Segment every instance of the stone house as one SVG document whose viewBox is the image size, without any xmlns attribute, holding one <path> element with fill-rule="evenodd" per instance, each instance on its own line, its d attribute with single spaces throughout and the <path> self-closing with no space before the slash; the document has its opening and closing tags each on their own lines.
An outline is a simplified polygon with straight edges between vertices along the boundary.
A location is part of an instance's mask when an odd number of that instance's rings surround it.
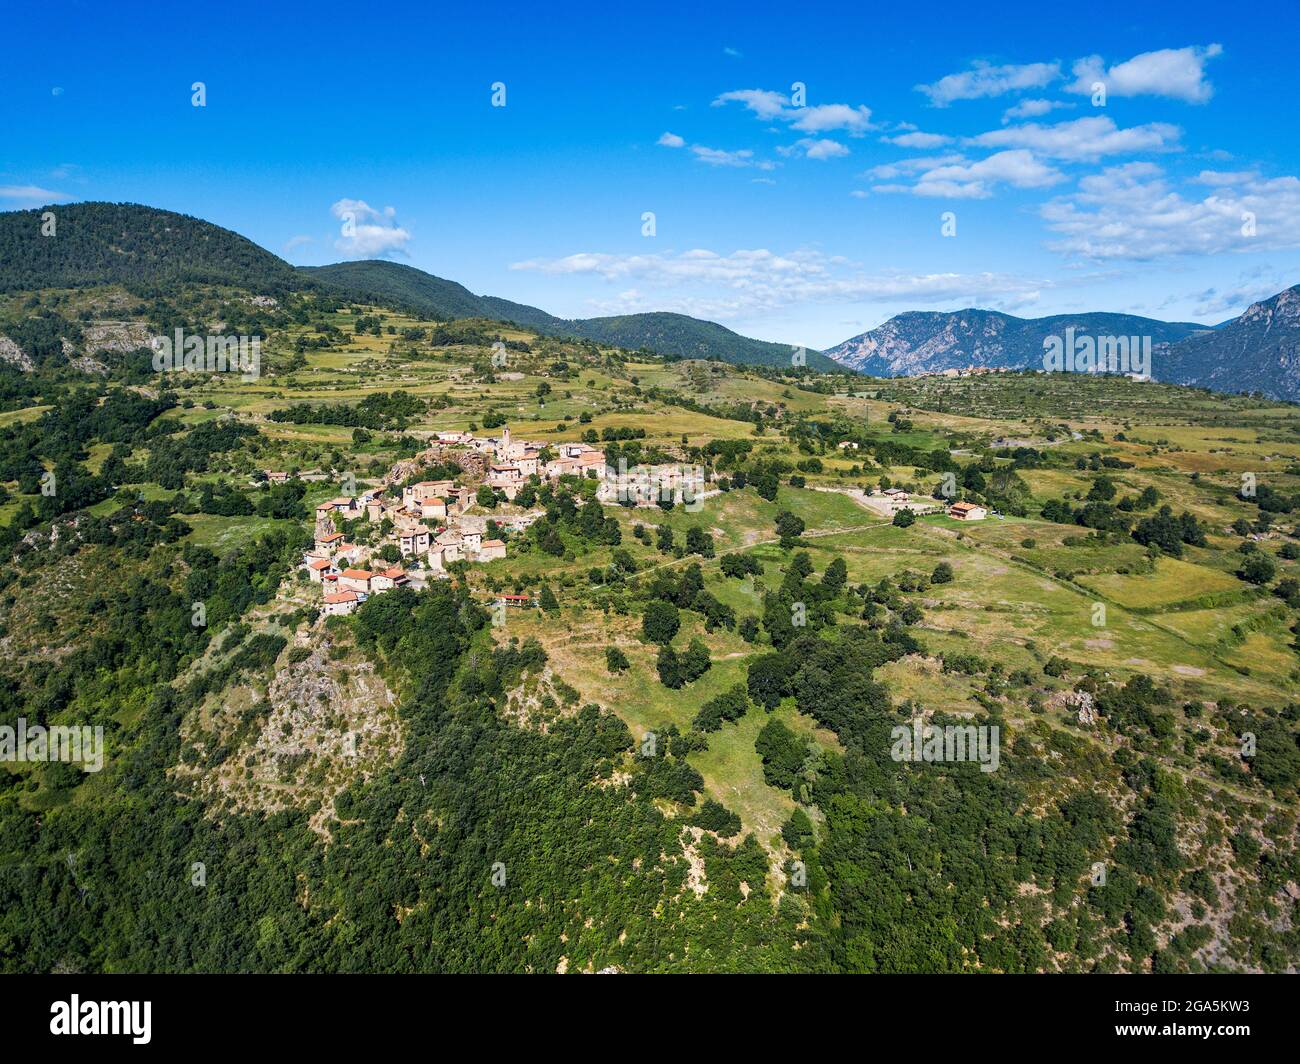
<svg viewBox="0 0 1300 1064">
<path fill-rule="evenodd" d="M 398 587 L 406 585 L 410 580 L 402 567 L 393 567 L 378 573 L 372 574 L 370 582 L 370 591 L 377 594 Z"/>
<path fill-rule="evenodd" d="M 403 555 L 419 554 L 429 549 L 430 543 L 430 533 L 427 528 L 411 526 L 398 529 L 398 543 L 399 549 Z"/>
<path fill-rule="evenodd" d="M 986 508 L 977 504 L 968 502 L 956 502 L 948 509 L 948 516 L 958 520 L 970 521 L 983 520 L 989 514 Z"/>
<path fill-rule="evenodd" d="M 367 570 L 347 568 L 342 570 L 339 575 L 338 584 L 340 590 L 348 590 L 356 592 L 367 593 L 371 590 L 371 581 L 373 574 Z"/>
<path fill-rule="evenodd" d="M 326 616 L 339 615 L 348 615 L 354 613 L 361 603 L 362 599 L 355 591 L 347 590 L 324 595 L 324 612 Z"/>
<path fill-rule="evenodd" d="M 423 518 L 438 520 L 445 520 L 449 514 L 445 499 L 438 497 L 429 497 L 418 500 L 419 516 Z"/>
<path fill-rule="evenodd" d="M 344 534 L 336 532 L 323 535 L 317 535 L 315 541 L 316 552 L 332 557 L 344 542 Z"/>
<path fill-rule="evenodd" d="M 305 565 L 311 582 L 322 583 L 326 574 L 337 574 L 338 570 L 330 558 L 309 560 Z"/>
</svg>

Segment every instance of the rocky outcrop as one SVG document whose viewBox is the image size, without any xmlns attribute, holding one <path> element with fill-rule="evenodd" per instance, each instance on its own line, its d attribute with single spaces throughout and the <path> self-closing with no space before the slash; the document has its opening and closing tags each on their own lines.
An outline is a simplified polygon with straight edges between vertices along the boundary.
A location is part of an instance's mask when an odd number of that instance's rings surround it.
<svg viewBox="0 0 1300 1064">
<path fill-rule="evenodd" d="M 0 334 L 0 361 L 16 365 L 25 372 L 33 369 L 32 361 L 13 340 Z"/>
<path fill-rule="evenodd" d="M 143 323 L 122 321 L 99 321 L 87 325 L 83 330 L 82 346 L 87 355 L 93 356 L 101 352 L 120 354 L 151 347 L 151 337 L 148 329 Z"/>
</svg>

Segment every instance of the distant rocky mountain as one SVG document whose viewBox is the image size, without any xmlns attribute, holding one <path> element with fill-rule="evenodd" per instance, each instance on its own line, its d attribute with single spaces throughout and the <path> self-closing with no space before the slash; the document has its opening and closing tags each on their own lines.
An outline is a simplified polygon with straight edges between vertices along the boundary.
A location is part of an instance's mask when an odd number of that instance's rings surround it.
<svg viewBox="0 0 1300 1064">
<path fill-rule="evenodd" d="M 1213 327 L 1183 322 L 1166 322 L 1139 316 L 1099 312 L 1025 319 L 993 311 L 970 309 L 954 312 L 906 312 L 825 352 L 838 363 L 871 376 L 899 376 L 973 367 L 1008 368 L 1042 368 L 1045 339 L 1064 336 L 1072 328 L 1076 337 L 1151 337 L 1153 379 L 1232 392 L 1259 391 L 1279 398 L 1300 401 L 1300 285 L 1249 307 L 1242 315 Z"/>
<path fill-rule="evenodd" d="M 964 367 L 1019 368 L 1042 367 L 1045 338 L 1062 335 L 1071 327 L 1078 336 L 1150 336 L 1155 351 L 1207 329 L 1193 323 L 1171 323 L 1133 315 L 1097 312 L 1025 319 L 994 311 L 968 309 L 954 312 L 908 312 L 896 316 L 875 329 L 852 338 L 824 352 L 840 364 L 872 376 L 902 376 Z"/>
<path fill-rule="evenodd" d="M 1249 307 L 1243 314 L 1211 331 L 1196 334 L 1171 346 L 1164 359 L 1157 362 L 1154 372 L 1158 379 L 1176 383 L 1196 385 L 1222 391 L 1255 391 L 1292 400 L 1300 400 L 1300 284 Z"/>
</svg>

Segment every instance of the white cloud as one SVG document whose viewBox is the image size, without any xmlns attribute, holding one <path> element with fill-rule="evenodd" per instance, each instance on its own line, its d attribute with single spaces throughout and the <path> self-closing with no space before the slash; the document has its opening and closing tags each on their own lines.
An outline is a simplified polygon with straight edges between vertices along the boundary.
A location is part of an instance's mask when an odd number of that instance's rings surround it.
<svg viewBox="0 0 1300 1064">
<path fill-rule="evenodd" d="M 756 89 L 732 90 L 721 94 L 712 101 L 712 106 L 720 107 L 729 102 L 739 102 L 760 118 L 771 119 L 781 114 L 789 104 L 788 98 L 782 94 L 774 91 Z"/>
<path fill-rule="evenodd" d="M 1024 149 L 1000 152 L 974 163 L 958 162 L 932 167 L 921 172 L 914 185 L 882 185 L 873 187 L 874 192 L 907 192 L 918 196 L 960 199 L 979 199 L 991 197 L 995 187 L 1002 183 L 1018 188 L 1038 188 L 1050 186 L 1065 179 L 1063 174 L 1039 161 L 1031 152 Z"/>
<path fill-rule="evenodd" d="M 389 206 L 380 211 L 369 206 L 366 201 L 344 198 L 331 205 L 331 213 L 342 222 L 339 239 L 334 242 L 335 248 L 346 255 L 359 258 L 380 257 L 403 251 L 411 237 L 409 232 L 395 223 L 395 208 Z"/>
<path fill-rule="evenodd" d="M 795 107 L 784 93 L 756 88 L 734 90 L 720 94 L 710 102 L 712 107 L 723 107 L 731 103 L 737 103 L 763 121 L 784 123 L 792 130 L 812 134 L 841 131 L 851 137 L 863 136 L 871 128 L 871 110 L 864 105 L 830 104 Z M 850 150 L 837 140 L 822 136 L 804 136 L 789 145 L 779 146 L 776 151 L 788 158 L 804 158 L 823 161 L 848 155 Z M 727 150 L 692 144 L 689 149 L 698 159 L 710 165 L 730 167 L 754 167 L 761 170 L 773 170 L 776 164 L 756 158 L 752 149 Z M 681 147 L 686 142 L 674 134 L 664 133 L 658 143 L 670 147 Z"/>
<path fill-rule="evenodd" d="M 728 56 L 734 58 L 742 58 L 743 54 L 738 50 L 733 47 L 728 46 L 723 48 L 723 53 Z"/>
<path fill-rule="evenodd" d="M 953 138 L 946 135 L 916 131 L 895 136 L 882 138 L 883 142 L 890 143 L 906 148 L 923 150 L 939 147 L 951 142 Z"/>
<path fill-rule="evenodd" d="M 1242 184 L 1259 179 L 1260 175 L 1257 171 L 1238 171 L 1234 172 L 1207 170 L 1202 170 L 1195 179 L 1199 183 L 1214 186 L 1225 186 Z"/>
<path fill-rule="evenodd" d="M 1073 65 L 1074 83 L 1067 87 L 1067 91 L 1090 96 L 1095 82 L 1104 83 L 1108 96 L 1127 97 L 1150 95 L 1182 100 L 1191 103 L 1206 103 L 1213 94 L 1213 86 L 1206 80 L 1204 67 L 1207 60 L 1222 54 L 1223 48 L 1216 43 L 1205 47 L 1187 47 L 1179 49 L 1165 49 L 1141 54 L 1106 70 L 1102 57 L 1095 55 L 1078 60 Z"/>
<path fill-rule="evenodd" d="M 1076 105 L 1071 103 L 1038 98 L 1030 98 L 1021 101 L 1009 108 L 1003 113 L 1002 120 L 1003 124 L 1024 118 L 1036 118 L 1049 113 L 1054 110 L 1072 108 Z"/>
<path fill-rule="evenodd" d="M 980 62 L 967 71 L 948 75 L 929 85 L 917 84 L 914 89 L 928 95 L 933 106 L 945 107 L 955 101 L 999 96 L 1011 92 L 1042 87 L 1061 77 L 1059 62 L 996 66 Z"/>
<path fill-rule="evenodd" d="M 1236 285 L 1227 289 L 1209 288 L 1191 297 L 1195 301 L 1194 312 L 1197 317 L 1219 316 L 1225 318 L 1239 314 L 1252 304 L 1270 298 L 1287 287 L 1287 281 L 1268 267 L 1263 267 L 1242 276 Z"/>
<path fill-rule="evenodd" d="M 966 162 L 966 156 L 953 153 L 940 156 L 918 157 L 900 160 L 893 163 L 878 165 L 866 171 L 860 176 L 874 180 L 891 180 L 919 173 L 942 166 L 946 166 Z"/>
<path fill-rule="evenodd" d="M 762 170 L 772 170 L 776 165 L 768 161 L 756 159 L 753 151 L 748 149 L 732 150 L 720 149 L 698 144 L 689 144 L 689 151 L 696 159 L 710 166 L 743 168 L 752 167 Z M 661 135 L 656 143 L 669 148 L 676 149 L 688 146 L 686 140 L 680 136 L 666 131 Z"/>
<path fill-rule="evenodd" d="M 711 106 L 720 107 L 732 102 L 739 103 L 761 119 L 769 121 L 774 119 L 786 122 L 794 129 L 806 133 L 821 133 L 841 130 L 851 136 L 860 136 L 871 129 L 871 109 L 863 105 L 854 106 L 841 103 L 824 104 L 794 107 L 784 94 L 770 90 L 754 89 L 743 89 L 722 93 L 712 101 Z"/>
<path fill-rule="evenodd" d="M 782 255 L 763 248 L 740 250 L 724 255 L 703 248 L 684 252 L 642 255 L 623 255 L 587 252 L 549 260 L 533 260 L 512 264 L 511 269 L 536 271 L 553 275 L 593 274 L 621 287 L 614 299 L 597 304 L 602 313 L 625 313 L 648 309 L 667 309 L 713 319 L 728 319 L 796 304 L 907 301 L 917 303 L 963 302 L 967 304 L 1032 300 L 1045 285 L 1043 281 L 990 273 L 966 274 L 947 273 L 909 274 L 898 272 L 866 274 L 850 262 L 807 249 Z"/>
<path fill-rule="evenodd" d="M 849 149 L 839 142 L 826 138 L 802 138 L 789 147 L 778 148 L 779 153 L 788 157 L 801 155 L 807 158 L 817 160 L 825 160 L 850 155 Z"/>
<path fill-rule="evenodd" d="M 1039 211 L 1049 228 L 1061 237 L 1048 247 L 1061 252 L 1096 260 L 1117 259 L 1144 261 L 1182 255 L 1206 255 L 1230 251 L 1265 251 L 1300 247 L 1300 180 L 1293 176 L 1270 179 L 1254 178 L 1216 189 L 1202 199 L 1188 198 L 1170 186 L 1159 167 L 1147 162 L 1134 162 L 1082 178 L 1075 193 L 1049 201 Z"/>
<path fill-rule="evenodd" d="M 25 205 L 38 206 L 67 202 L 73 199 L 71 195 L 33 185 L 17 186 L 0 186 L 0 199 L 12 200 Z"/>
<path fill-rule="evenodd" d="M 782 115 L 796 130 L 809 133 L 819 133 L 841 130 L 851 135 L 860 135 L 872 128 L 870 122 L 871 110 L 864 105 L 855 107 L 845 104 L 823 104 L 790 109 Z"/>
<path fill-rule="evenodd" d="M 283 250 L 287 253 L 292 251 L 298 247 L 315 242 L 312 236 L 306 235 L 295 235 L 283 244 Z"/>
<path fill-rule="evenodd" d="M 716 149 L 701 145 L 691 145 L 690 150 L 699 160 L 713 166 L 744 167 L 755 165 L 753 158 L 753 152 L 747 149 L 734 151 Z"/>
<path fill-rule="evenodd" d="M 1068 160 L 1095 160 L 1107 155 L 1176 149 L 1181 130 L 1176 126 L 1165 123 L 1154 123 L 1121 129 L 1108 117 L 1096 116 L 1048 125 L 1032 123 L 990 131 L 969 139 L 968 143 L 986 147 L 1027 148 L 1047 157 Z"/>
</svg>

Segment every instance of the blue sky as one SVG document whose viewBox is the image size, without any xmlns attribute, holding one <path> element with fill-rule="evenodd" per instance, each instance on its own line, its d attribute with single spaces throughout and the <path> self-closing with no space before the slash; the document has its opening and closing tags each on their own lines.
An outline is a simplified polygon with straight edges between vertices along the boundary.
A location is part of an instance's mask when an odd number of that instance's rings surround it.
<svg viewBox="0 0 1300 1064">
<path fill-rule="evenodd" d="M 1300 280 L 1300 136 L 1297 118 L 1296 3 L 1252 3 L 1247 14 L 1223 4 L 1045 6 L 1004 2 L 993 16 L 968 5 L 697 5 L 534 5 L 332 4 L 53 4 L 28 4 L 6 16 L 7 65 L 0 69 L 0 210 L 88 199 L 139 202 L 190 213 L 235 230 L 299 265 L 382 256 L 568 317 L 663 309 L 695 314 L 758 337 L 825 348 L 905 310 L 985 306 L 1025 315 L 1099 309 L 1215 323 Z M 206 106 L 192 106 L 193 83 L 205 84 Z M 493 107 L 493 83 L 505 84 L 505 107 Z"/>
</svg>

